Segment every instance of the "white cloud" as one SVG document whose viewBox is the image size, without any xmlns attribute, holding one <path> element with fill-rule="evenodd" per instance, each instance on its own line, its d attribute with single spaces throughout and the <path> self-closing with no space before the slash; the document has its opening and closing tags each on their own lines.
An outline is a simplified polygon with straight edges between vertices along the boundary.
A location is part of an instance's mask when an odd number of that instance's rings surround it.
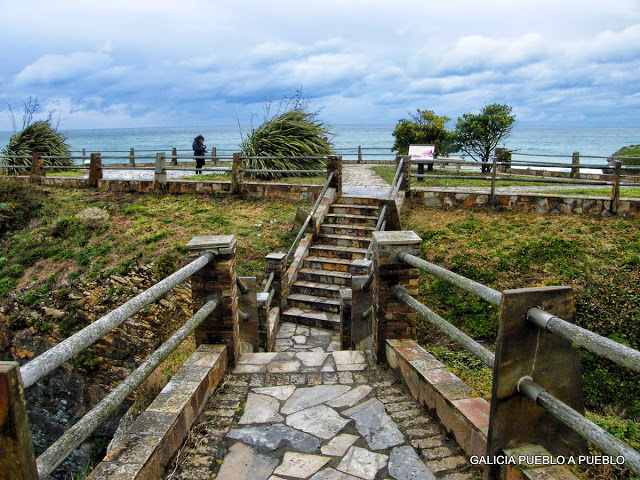
<svg viewBox="0 0 640 480">
<path fill-rule="evenodd" d="M 26 67 L 15 76 L 14 83 L 19 86 L 25 86 L 63 82 L 73 80 L 86 75 L 92 75 L 107 67 L 112 61 L 109 55 L 99 52 L 76 52 L 67 55 L 51 54 L 44 55 L 34 62 Z"/>
</svg>

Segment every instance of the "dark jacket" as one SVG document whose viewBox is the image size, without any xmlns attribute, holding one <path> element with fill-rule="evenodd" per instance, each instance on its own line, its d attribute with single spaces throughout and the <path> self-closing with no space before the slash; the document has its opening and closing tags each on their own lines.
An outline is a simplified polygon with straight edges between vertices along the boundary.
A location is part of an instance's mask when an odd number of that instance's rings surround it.
<svg viewBox="0 0 640 480">
<path fill-rule="evenodd" d="M 195 156 L 205 156 L 206 152 L 206 150 L 203 144 L 199 142 L 195 141 L 194 141 L 192 145 L 192 147 Z"/>
</svg>

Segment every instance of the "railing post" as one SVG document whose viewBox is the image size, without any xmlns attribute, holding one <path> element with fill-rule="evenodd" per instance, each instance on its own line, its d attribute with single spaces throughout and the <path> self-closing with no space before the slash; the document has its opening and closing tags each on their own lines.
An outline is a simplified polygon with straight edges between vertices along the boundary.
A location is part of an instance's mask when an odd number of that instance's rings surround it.
<svg viewBox="0 0 640 480">
<path fill-rule="evenodd" d="M 568 287 L 544 287 L 503 291 L 500 309 L 500 321 L 496 346 L 487 451 L 488 456 L 500 455 L 503 450 L 529 444 L 541 445 L 554 455 L 573 455 L 586 453 L 586 441 L 577 433 L 557 420 L 538 405 L 518 392 L 518 381 L 524 377 L 530 377 L 556 397 L 578 412 L 584 413 L 580 367 L 578 352 L 570 342 L 541 329 L 526 320 L 526 311 L 534 305 L 567 321 L 573 321 L 575 313 L 572 290 Z M 498 465 L 488 468 L 495 475 L 484 478 L 497 478 Z"/>
<path fill-rule="evenodd" d="M 33 153 L 32 158 L 32 165 L 30 175 L 30 182 L 36 184 L 42 183 L 41 182 L 42 177 L 46 176 L 44 165 L 44 159 L 42 158 L 42 154 L 38 153 Z"/>
<path fill-rule="evenodd" d="M 20 375 L 20 368 L 18 362 L 0 362 L 0 445 L 2 449 L 0 456 L 0 477 L 13 480 L 32 480 L 38 478 L 37 466 L 29 427 L 22 381 Z"/>
<path fill-rule="evenodd" d="M 172 158 L 171 163 L 173 166 L 177 166 L 178 162 L 177 155 L 177 149 L 178 148 L 174 147 L 172 149 Z"/>
<path fill-rule="evenodd" d="M 492 207 L 496 205 L 495 195 L 497 170 L 496 165 L 497 156 L 494 153 L 493 162 L 491 176 L 491 185 L 490 190 L 489 203 Z"/>
<path fill-rule="evenodd" d="M 580 162 L 580 156 L 579 152 L 574 152 L 572 155 L 572 163 L 571 174 L 571 178 L 578 178 L 580 170 L 578 166 L 579 166 Z"/>
<path fill-rule="evenodd" d="M 512 158 L 511 153 L 508 149 L 504 148 L 496 148 L 494 153 L 496 162 L 499 163 L 510 163 Z M 496 170 L 502 173 L 506 173 L 508 169 L 508 165 L 498 165 Z"/>
<path fill-rule="evenodd" d="M 351 329 L 349 333 L 349 346 L 343 341 L 342 348 L 346 350 L 356 349 L 359 350 L 371 350 L 370 340 L 371 330 L 369 326 L 371 319 L 362 319 L 363 315 L 372 305 L 372 289 L 370 286 L 366 291 L 362 291 L 362 285 L 366 283 L 368 279 L 368 275 L 372 272 L 372 261 L 364 259 L 353 260 L 350 266 L 350 270 L 352 274 L 351 295 L 351 317 L 349 320 L 349 325 Z M 342 321 L 345 320 L 344 313 Z"/>
<path fill-rule="evenodd" d="M 164 151 L 156 154 L 155 166 L 154 177 L 154 190 L 164 190 L 166 186 L 167 177 L 166 166 L 166 159 Z"/>
<path fill-rule="evenodd" d="M 340 322 L 340 339 L 341 349 L 346 350 L 351 350 L 352 341 L 351 340 L 352 318 L 352 289 L 347 287 L 339 289 L 340 303 L 340 313 L 341 317 Z"/>
<path fill-rule="evenodd" d="M 103 178 L 103 174 L 101 158 L 101 153 L 92 153 L 90 157 L 89 178 L 89 187 L 98 187 L 98 180 Z"/>
<path fill-rule="evenodd" d="M 404 174 L 401 182 L 400 191 L 404 191 L 408 193 L 410 189 L 412 168 L 411 157 L 408 155 L 401 157 L 399 156 L 396 157 L 396 165 L 398 165 L 401 158 L 404 160 L 401 171 Z"/>
<path fill-rule="evenodd" d="M 327 161 L 327 177 L 333 172 L 333 177 L 331 182 L 329 188 L 336 188 L 336 196 L 342 196 L 342 156 L 330 155 Z"/>
<path fill-rule="evenodd" d="M 372 284 L 374 303 L 374 318 L 372 324 L 372 350 L 378 362 L 386 360 L 385 345 L 387 339 L 415 339 L 417 314 L 414 310 L 396 298 L 391 292 L 391 288 L 396 285 L 401 285 L 413 296 L 417 295 L 419 270 L 410 266 L 398 259 L 393 253 L 397 250 L 402 250 L 417 256 L 420 249 L 421 238 L 414 231 L 382 231 L 373 233 L 373 247 L 374 275 Z"/>
<path fill-rule="evenodd" d="M 213 166 L 217 166 L 217 149 L 216 147 L 212 147 L 211 150 L 211 161 Z"/>
<path fill-rule="evenodd" d="M 266 256 L 266 271 L 267 275 L 274 271 L 274 278 L 271 285 L 275 292 L 272 301 L 272 306 L 276 306 L 282 308 L 285 306 L 289 288 L 286 276 L 287 267 L 286 254 L 282 253 L 271 253 Z"/>
<path fill-rule="evenodd" d="M 130 148 L 129 159 L 130 166 L 136 167 L 135 166 L 135 152 L 134 148 Z"/>
<path fill-rule="evenodd" d="M 191 281 L 193 313 L 197 312 L 208 300 L 217 295 L 222 298 L 218 306 L 195 330 L 196 345 L 222 343 L 227 343 L 230 364 L 234 364 L 240 355 L 239 342 L 239 325 L 238 306 L 239 294 L 236 279 L 236 258 L 237 242 L 234 234 L 224 236 L 204 236 L 192 238 L 187 245 L 190 251 L 190 255 L 196 257 L 206 252 L 211 252 L 217 255 L 215 259 L 192 276 Z"/>
<path fill-rule="evenodd" d="M 243 183 L 242 162 L 242 153 L 234 153 L 233 156 L 232 172 L 231 191 L 232 194 L 239 194 L 241 190 L 242 183 Z"/>
<path fill-rule="evenodd" d="M 362 164 L 363 163 L 362 148 L 361 146 L 358 146 L 358 159 L 357 163 L 360 164 Z"/>
<path fill-rule="evenodd" d="M 621 174 L 622 160 L 615 160 L 614 165 L 614 172 L 612 190 L 611 195 L 611 199 L 610 212 L 617 215 L 620 199 L 620 190 Z"/>
<path fill-rule="evenodd" d="M 86 159 L 86 150 L 84 147 L 82 150 L 82 156 L 83 164 Z"/>
</svg>

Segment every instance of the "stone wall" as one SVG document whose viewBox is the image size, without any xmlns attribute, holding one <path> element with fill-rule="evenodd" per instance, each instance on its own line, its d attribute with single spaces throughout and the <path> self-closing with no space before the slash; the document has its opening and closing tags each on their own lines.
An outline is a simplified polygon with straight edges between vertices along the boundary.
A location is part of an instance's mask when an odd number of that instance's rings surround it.
<svg viewBox="0 0 640 480">
<path fill-rule="evenodd" d="M 518 212 L 533 212 L 541 214 L 588 214 L 604 216 L 610 216 L 611 201 L 601 198 L 539 193 L 541 194 L 496 194 L 496 209 L 501 210 L 510 210 Z M 450 190 L 429 191 L 425 189 L 416 189 L 411 192 L 411 200 L 421 205 L 448 208 L 460 208 L 489 207 L 489 194 L 469 191 Z M 640 200 L 625 199 L 619 202 L 617 215 L 629 219 L 640 218 Z"/>
</svg>

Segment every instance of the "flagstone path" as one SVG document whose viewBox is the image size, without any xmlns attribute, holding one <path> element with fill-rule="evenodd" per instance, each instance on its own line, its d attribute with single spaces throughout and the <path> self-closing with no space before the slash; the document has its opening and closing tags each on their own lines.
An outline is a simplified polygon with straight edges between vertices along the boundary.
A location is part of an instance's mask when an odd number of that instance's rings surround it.
<svg viewBox="0 0 640 480">
<path fill-rule="evenodd" d="M 292 341 L 278 346 L 285 351 L 244 355 L 213 396 L 192 430 L 190 439 L 166 472 L 166 479 L 269 480 L 301 479 L 322 480 L 370 480 L 379 479 L 414 480 L 471 480 L 479 471 L 469 465 L 454 442 L 448 439 L 438 423 L 425 413 L 391 372 L 371 366 L 362 352 L 336 350 L 337 340 L 334 331 L 283 323 L 278 339 Z"/>
</svg>

